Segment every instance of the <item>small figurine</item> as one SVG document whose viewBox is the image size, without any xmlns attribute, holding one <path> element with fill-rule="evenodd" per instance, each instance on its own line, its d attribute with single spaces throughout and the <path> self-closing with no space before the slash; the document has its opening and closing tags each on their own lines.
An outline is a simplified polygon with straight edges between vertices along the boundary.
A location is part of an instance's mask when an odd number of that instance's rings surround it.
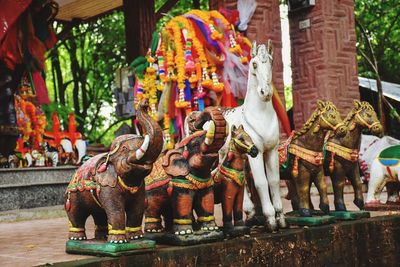
<svg viewBox="0 0 400 267">
<path fill-rule="evenodd" d="M 370 178 L 368 186 L 368 191 L 366 201 L 366 208 L 370 210 L 374 210 L 385 209 L 389 210 L 391 209 L 400 210 L 400 202 L 398 196 L 398 190 L 394 194 L 395 196 L 392 200 L 390 195 L 388 191 L 388 200 L 386 205 L 383 205 L 380 201 L 380 194 L 382 191 L 383 187 L 389 183 L 399 183 L 400 167 L 399 163 L 400 161 L 400 145 L 396 145 L 385 148 L 381 151 L 378 156 L 373 161 L 371 165 L 371 169 Z"/>
<path fill-rule="evenodd" d="M 9 163 L 9 168 L 19 168 L 20 164 L 20 160 L 17 155 L 13 154 L 14 155 L 9 155 L 8 161 Z"/>
<path fill-rule="evenodd" d="M 172 194 L 173 224 L 173 233 L 165 236 L 170 244 L 179 245 L 189 245 L 204 242 L 209 242 L 219 240 L 223 238 L 223 234 L 218 228 L 215 222 L 214 213 L 214 191 L 213 186 L 214 182 L 211 176 L 211 168 L 218 158 L 218 152 L 225 142 L 226 132 L 226 123 L 219 108 L 213 107 L 209 107 L 197 116 L 191 127 L 199 130 L 184 139 L 172 150 L 168 151 L 164 157 L 162 164 L 167 175 L 171 176 Z M 200 130 L 207 121 L 209 121 L 208 130 Z M 194 220 L 193 209 L 195 210 L 198 220 Z"/>
<path fill-rule="evenodd" d="M 34 162 L 34 166 L 37 167 L 42 167 L 46 166 L 46 158 L 43 150 L 39 148 L 38 150 L 32 150 L 31 154 L 33 158 Z"/>
<path fill-rule="evenodd" d="M 336 211 L 332 214 L 340 216 L 345 214 L 340 212 L 346 211 L 346 208 L 343 196 L 343 192 L 346 178 L 349 179 L 353 187 L 355 196 L 354 203 L 360 210 L 364 210 L 364 202 L 358 162 L 359 158 L 359 148 L 362 130 L 366 129 L 375 135 L 381 135 L 383 129 L 372 106 L 367 102 L 362 102 L 355 100 L 353 108 L 344 120 L 344 124 L 349 129 L 345 135 L 340 137 L 335 134 L 329 136 L 325 144 L 326 152 L 324 163 L 325 173 L 331 177 L 334 191 L 334 202 Z"/>
<path fill-rule="evenodd" d="M 7 168 L 11 167 L 9 166 L 9 162 L 7 158 L 8 157 L 3 156 L 0 154 L 0 168 Z"/>
<path fill-rule="evenodd" d="M 364 182 L 368 182 L 371 178 L 371 167 L 377 157 L 379 157 L 380 152 L 389 147 L 394 146 L 400 145 L 400 141 L 392 137 L 388 136 L 384 136 L 380 138 L 375 136 L 362 134 L 361 140 L 359 164 L 362 171 Z M 378 196 L 373 196 L 373 193 L 369 198 L 367 194 L 367 199 L 365 203 L 365 209 L 370 211 L 383 210 L 396 210 L 396 211 L 400 209 L 400 198 L 399 194 L 400 188 L 400 182 L 397 180 L 393 182 L 391 178 L 386 181 L 386 186 L 387 198 L 386 202 L 382 203 L 379 200 L 379 195 L 380 191 L 378 192 Z M 371 188 L 375 187 L 373 184 Z"/>
<path fill-rule="evenodd" d="M 345 135 L 347 130 L 343 123 L 339 112 L 334 104 L 328 101 L 325 102 L 318 100 L 316 109 L 300 131 L 294 132 L 287 142 L 279 148 L 288 153 L 281 161 L 287 169 L 281 169 L 281 174 L 283 178 L 291 180 L 292 185 L 291 196 L 293 209 L 297 211 L 301 217 L 311 217 L 313 208 L 310 199 L 310 188 L 312 181 L 316 186 L 320 195 L 320 208 L 323 213 L 329 214 L 329 202 L 327 192 L 327 187 L 324 179 L 323 160 L 323 148 L 324 138 L 328 130 L 333 130 L 338 137 Z"/>
<path fill-rule="evenodd" d="M 215 187 L 220 187 L 220 190 L 214 190 L 219 192 L 222 204 L 223 218 L 223 231 L 225 235 L 232 237 L 247 234 L 250 232 L 250 228 L 245 225 L 243 219 L 243 203 L 245 176 L 245 166 L 247 155 L 249 155 L 254 158 L 258 155 L 258 150 L 249 135 L 244 131 L 243 126 L 236 127 L 232 125 L 231 138 L 229 145 L 229 150 L 222 162 L 213 174 L 213 178 L 215 182 Z M 234 221 L 232 225 L 232 217 Z"/>
<path fill-rule="evenodd" d="M 49 145 L 47 142 L 44 142 L 40 145 L 43 147 L 45 155 L 47 159 L 47 163 L 46 165 L 55 167 L 58 165 L 59 159 L 59 155 L 58 150 L 50 146 Z"/>
<path fill-rule="evenodd" d="M 95 239 L 107 238 L 109 243 L 125 243 L 131 239 L 139 239 L 143 238 L 142 222 L 145 205 L 145 188 L 143 180 L 151 171 L 154 163 L 161 152 L 163 145 L 162 129 L 147 113 L 149 106 L 148 100 L 146 99 L 140 102 L 137 112 L 137 117 L 144 131 L 143 136 L 130 134 L 120 136 L 114 140 L 108 153 L 103 153 L 89 159 L 77 170 L 66 191 L 66 202 L 65 207 L 69 220 L 69 239 L 76 240 L 86 240 L 85 223 L 87 218 L 92 215 L 96 224 Z M 68 246 L 67 241 L 67 252 L 69 251 Z"/>
</svg>

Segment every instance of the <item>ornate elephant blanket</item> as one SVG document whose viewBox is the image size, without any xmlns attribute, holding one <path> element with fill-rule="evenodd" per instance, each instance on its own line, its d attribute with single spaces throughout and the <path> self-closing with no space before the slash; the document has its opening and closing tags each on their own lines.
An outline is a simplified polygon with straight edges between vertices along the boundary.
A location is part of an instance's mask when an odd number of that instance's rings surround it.
<svg viewBox="0 0 400 267">
<path fill-rule="evenodd" d="M 93 178 L 95 175 L 96 166 L 98 165 L 99 161 L 107 155 L 107 153 L 102 153 L 91 158 L 78 168 L 70 182 L 67 188 L 66 193 L 80 191 L 90 190 L 94 190 L 98 188 L 98 184 Z"/>
<path fill-rule="evenodd" d="M 162 166 L 162 157 L 161 157 L 153 164 L 153 168 L 151 173 L 145 179 L 145 190 L 150 190 L 155 188 L 160 187 L 170 182 L 171 178 L 167 176 Z"/>
<path fill-rule="evenodd" d="M 385 149 L 381 151 L 378 157 L 378 159 L 382 165 L 389 167 L 392 167 L 398 164 L 400 160 L 400 145 L 395 145 L 397 146 L 392 146 Z"/>
</svg>

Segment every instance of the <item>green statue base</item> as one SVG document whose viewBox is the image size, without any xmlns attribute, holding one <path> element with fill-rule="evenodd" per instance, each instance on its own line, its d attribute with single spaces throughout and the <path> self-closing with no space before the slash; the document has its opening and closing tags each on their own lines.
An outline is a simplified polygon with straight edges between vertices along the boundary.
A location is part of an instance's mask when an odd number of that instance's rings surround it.
<svg viewBox="0 0 400 267">
<path fill-rule="evenodd" d="M 318 211 L 313 211 L 313 216 L 311 217 L 303 217 L 299 215 L 297 211 L 294 211 L 286 213 L 286 219 L 289 224 L 289 225 L 298 226 L 316 226 L 328 224 L 336 222 L 335 221 L 335 217 L 328 215 L 324 215 L 322 212 Z"/>
<path fill-rule="evenodd" d="M 178 235 L 170 233 L 165 234 L 161 241 L 160 242 L 171 245 L 186 246 L 200 244 L 205 243 L 209 243 L 223 240 L 224 239 L 224 235 L 222 231 L 216 231 L 203 233 L 199 233 L 202 231 L 198 231 L 193 234 L 189 235 Z"/>
<path fill-rule="evenodd" d="M 133 254 L 139 251 L 147 250 L 155 248 L 156 242 L 151 240 L 142 240 L 132 241 L 128 243 L 114 244 L 106 242 L 99 240 L 92 239 L 92 240 L 79 241 L 71 240 L 66 241 L 66 252 L 70 254 L 94 255 L 97 256 L 112 256 L 117 257 L 117 256 Z"/>
<path fill-rule="evenodd" d="M 356 220 L 364 218 L 370 218 L 370 212 L 366 211 L 333 211 L 329 214 L 334 217 L 335 217 L 336 220 Z"/>
</svg>

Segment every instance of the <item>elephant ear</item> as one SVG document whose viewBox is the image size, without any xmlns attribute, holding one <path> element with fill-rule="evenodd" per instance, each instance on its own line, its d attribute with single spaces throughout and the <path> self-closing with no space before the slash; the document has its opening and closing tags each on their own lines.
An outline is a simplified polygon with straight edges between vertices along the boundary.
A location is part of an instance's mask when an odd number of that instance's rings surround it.
<svg viewBox="0 0 400 267">
<path fill-rule="evenodd" d="M 106 186 L 115 187 L 117 183 L 117 178 L 118 176 L 116 171 L 113 165 L 112 164 L 108 164 L 106 170 L 102 172 L 97 171 L 96 174 L 96 178 L 98 183 L 102 186 Z M 100 166 L 102 165 L 97 165 Z"/>
<path fill-rule="evenodd" d="M 189 166 L 187 162 L 184 158 L 182 154 L 183 149 L 174 149 L 169 151 L 168 151 L 166 155 L 163 157 L 162 161 L 162 165 L 166 173 L 170 176 L 174 177 L 181 176 L 185 176 L 189 174 Z"/>
</svg>

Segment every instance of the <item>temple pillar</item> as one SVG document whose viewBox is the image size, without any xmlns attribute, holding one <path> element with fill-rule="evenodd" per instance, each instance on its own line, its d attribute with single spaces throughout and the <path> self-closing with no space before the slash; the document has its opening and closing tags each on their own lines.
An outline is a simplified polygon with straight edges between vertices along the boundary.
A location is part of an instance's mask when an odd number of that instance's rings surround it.
<svg viewBox="0 0 400 267">
<path fill-rule="evenodd" d="M 316 0 L 316 6 L 289 14 L 291 43 L 291 59 L 293 86 L 294 118 L 296 128 L 300 128 L 316 107 L 317 99 L 332 101 L 339 108 L 343 118 L 352 107 L 353 99 L 359 99 L 358 78 L 356 55 L 356 39 L 354 9 L 354 1 L 348 0 L 334 0 L 326 1 Z"/>
</svg>

